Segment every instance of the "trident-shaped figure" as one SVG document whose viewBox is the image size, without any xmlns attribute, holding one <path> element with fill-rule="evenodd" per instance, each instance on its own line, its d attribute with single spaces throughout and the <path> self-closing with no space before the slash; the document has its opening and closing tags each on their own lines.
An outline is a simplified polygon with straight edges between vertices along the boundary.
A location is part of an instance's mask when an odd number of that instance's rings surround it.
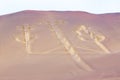
<svg viewBox="0 0 120 80">
<path fill-rule="evenodd" d="M 25 44 L 25 46 L 27 53 L 32 53 L 31 48 L 31 42 L 32 38 L 30 33 L 31 29 L 32 28 L 28 25 L 23 25 L 22 28 L 23 35 L 23 39 L 21 39 L 17 37 L 16 36 L 16 41 L 20 42 L 24 44 Z"/>
<path fill-rule="evenodd" d="M 76 31 L 78 38 L 82 41 L 90 41 L 91 38 L 95 43 L 97 45 L 106 53 L 110 53 L 110 51 L 101 43 L 104 39 L 105 41 L 105 36 L 98 34 L 96 34 L 96 33 L 89 30 L 89 28 L 88 28 L 83 25 L 79 27 Z"/>
</svg>

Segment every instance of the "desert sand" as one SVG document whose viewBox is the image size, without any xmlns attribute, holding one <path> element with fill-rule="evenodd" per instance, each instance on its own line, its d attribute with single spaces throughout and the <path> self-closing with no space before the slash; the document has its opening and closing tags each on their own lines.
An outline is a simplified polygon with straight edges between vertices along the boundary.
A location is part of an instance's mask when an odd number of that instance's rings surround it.
<svg viewBox="0 0 120 80">
<path fill-rule="evenodd" d="M 119 62 L 120 58 L 120 22 L 120 13 L 97 14 L 93 14 L 85 12 L 75 11 L 39 11 L 25 10 L 27 11 L 23 11 L 5 15 L 1 15 L 0 18 L 0 80 L 120 80 L 120 66 Z M 83 27 L 81 29 L 81 26 L 85 26 Z M 91 69 L 88 69 L 88 65 L 89 67 Z M 84 66 L 87 65 L 87 67 Z"/>
</svg>

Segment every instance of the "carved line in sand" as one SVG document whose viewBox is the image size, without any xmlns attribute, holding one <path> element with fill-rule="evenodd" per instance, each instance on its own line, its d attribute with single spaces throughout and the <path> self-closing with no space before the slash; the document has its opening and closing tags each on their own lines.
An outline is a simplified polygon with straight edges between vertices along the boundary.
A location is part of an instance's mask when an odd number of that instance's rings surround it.
<svg viewBox="0 0 120 80">
<path fill-rule="evenodd" d="M 81 66 L 84 70 L 88 71 L 92 71 L 93 69 L 86 63 L 85 63 L 77 53 L 77 52 L 73 46 L 70 42 L 65 36 L 58 26 L 58 21 L 56 22 L 50 23 L 52 22 L 47 21 L 47 24 L 52 31 L 56 34 L 56 36 L 58 39 L 62 44 L 67 51 L 69 54 L 70 52 L 70 54 L 77 64 Z"/>
<path fill-rule="evenodd" d="M 16 41 L 19 42 L 23 43 L 25 46 L 26 52 L 28 53 L 32 53 L 31 47 L 31 43 L 33 39 L 33 37 L 31 35 L 31 26 L 27 25 L 23 25 L 22 27 L 23 28 L 19 30 L 22 30 L 23 36 L 24 37 L 20 39 L 19 37 L 16 37 Z"/>
<path fill-rule="evenodd" d="M 109 49 L 102 44 L 102 40 L 103 42 L 105 40 L 105 36 L 103 35 L 98 34 L 94 32 L 90 31 L 90 29 L 83 25 L 81 25 L 76 31 L 77 37 L 82 41 L 88 41 L 93 40 L 97 46 L 103 50 L 104 52 L 109 54 L 110 53 L 111 53 Z M 90 40 L 88 39 L 90 36 Z"/>
</svg>

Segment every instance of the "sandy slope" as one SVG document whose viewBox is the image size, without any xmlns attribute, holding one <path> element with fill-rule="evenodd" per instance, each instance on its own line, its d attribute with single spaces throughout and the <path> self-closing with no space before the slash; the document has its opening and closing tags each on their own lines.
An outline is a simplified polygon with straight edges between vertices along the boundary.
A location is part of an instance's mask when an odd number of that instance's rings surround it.
<svg viewBox="0 0 120 80">
<path fill-rule="evenodd" d="M 70 56 L 66 54 L 59 54 L 41 55 L 28 55 L 20 56 L 20 55 L 12 57 L 9 56 L 9 58 L 7 57 L 3 57 L 5 58 L 1 61 L 0 75 L 0 79 L 3 80 L 26 80 L 37 80 L 41 79 L 46 80 L 51 80 L 55 79 L 60 80 L 80 80 L 78 79 L 87 80 L 97 80 L 111 78 L 115 78 L 120 76 L 120 68 L 119 70 L 120 64 L 119 66 L 120 54 L 118 53 L 115 54 L 102 56 L 102 57 L 91 59 L 86 59 L 86 62 L 90 64 L 93 67 L 94 71 L 92 72 L 83 71 L 78 65 L 76 65 Z M 2 63 L 3 60 L 4 63 Z"/>
<path fill-rule="evenodd" d="M 119 13 L 103 14 L 98 15 L 86 13 L 87 12 L 52 12 L 32 11 L 24 11 L 16 13 L 7 15 L 0 16 L 0 80 L 81 80 L 119 80 L 120 74 L 120 67 L 119 63 L 120 57 L 120 42 L 119 44 L 120 38 L 120 27 L 119 29 L 120 23 L 120 15 Z M 80 56 L 95 70 L 91 72 L 85 71 L 73 61 L 70 55 L 66 51 L 63 46 L 60 42 L 56 37 L 55 33 L 51 31 L 51 29 L 46 25 L 46 21 L 50 21 L 52 23 L 56 23 L 54 22 L 58 20 L 62 20 L 65 23 L 58 25 L 59 27 L 78 52 L 79 56 Z M 106 39 L 103 43 L 111 52 L 111 54 L 104 54 L 104 51 L 103 51 L 97 46 L 94 43 L 84 42 L 79 41 L 79 40 L 74 33 L 74 32 L 77 28 L 80 25 L 84 25 L 90 27 L 96 31 L 101 33 L 105 35 Z M 32 49 L 33 53 L 31 54 L 26 53 L 25 48 L 23 44 L 15 41 L 15 38 L 19 36 L 21 37 L 21 27 L 19 27 L 25 24 L 29 24 L 32 25 L 33 31 L 32 30 L 32 35 L 36 37 L 34 41 L 32 43 Z M 93 50 L 97 50 L 97 52 L 89 50 L 81 49 L 84 47 L 86 47 Z"/>
</svg>

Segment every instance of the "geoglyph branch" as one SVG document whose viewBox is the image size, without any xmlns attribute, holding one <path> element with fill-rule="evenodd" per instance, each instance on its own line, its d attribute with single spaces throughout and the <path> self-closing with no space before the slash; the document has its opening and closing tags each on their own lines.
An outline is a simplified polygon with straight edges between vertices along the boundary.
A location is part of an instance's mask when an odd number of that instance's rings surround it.
<svg viewBox="0 0 120 80">
<path fill-rule="evenodd" d="M 88 71 L 92 71 L 93 70 L 88 64 L 83 61 L 81 57 L 77 54 L 77 52 L 70 42 L 65 36 L 62 31 L 58 28 L 58 22 L 56 23 L 57 22 L 50 23 L 52 22 L 47 21 L 47 24 L 52 31 L 56 34 L 56 36 L 61 43 L 67 51 L 69 54 L 70 52 L 70 54 L 77 64 L 81 66 L 84 70 Z"/>
<path fill-rule="evenodd" d="M 90 31 L 90 29 L 83 25 L 81 25 L 76 31 L 77 37 L 82 41 L 88 41 L 93 40 L 97 46 L 98 45 L 105 53 L 112 53 L 102 44 L 102 40 L 103 42 L 105 40 L 105 36 L 100 34 L 98 34 L 94 32 Z"/>
<path fill-rule="evenodd" d="M 32 38 L 30 30 L 31 32 L 31 26 L 27 25 L 23 25 L 22 27 L 21 25 L 22 29 L 21 30 L 23 34 L 23 38 L 20 39 L 19 37 L 16 37 L 16 41 L 19 42 L 23 43 L 25 46 L 25 50 L 26 48 L 27 53 L 32 53 L 31 48 L 31 44 Z"/>
</svg>

